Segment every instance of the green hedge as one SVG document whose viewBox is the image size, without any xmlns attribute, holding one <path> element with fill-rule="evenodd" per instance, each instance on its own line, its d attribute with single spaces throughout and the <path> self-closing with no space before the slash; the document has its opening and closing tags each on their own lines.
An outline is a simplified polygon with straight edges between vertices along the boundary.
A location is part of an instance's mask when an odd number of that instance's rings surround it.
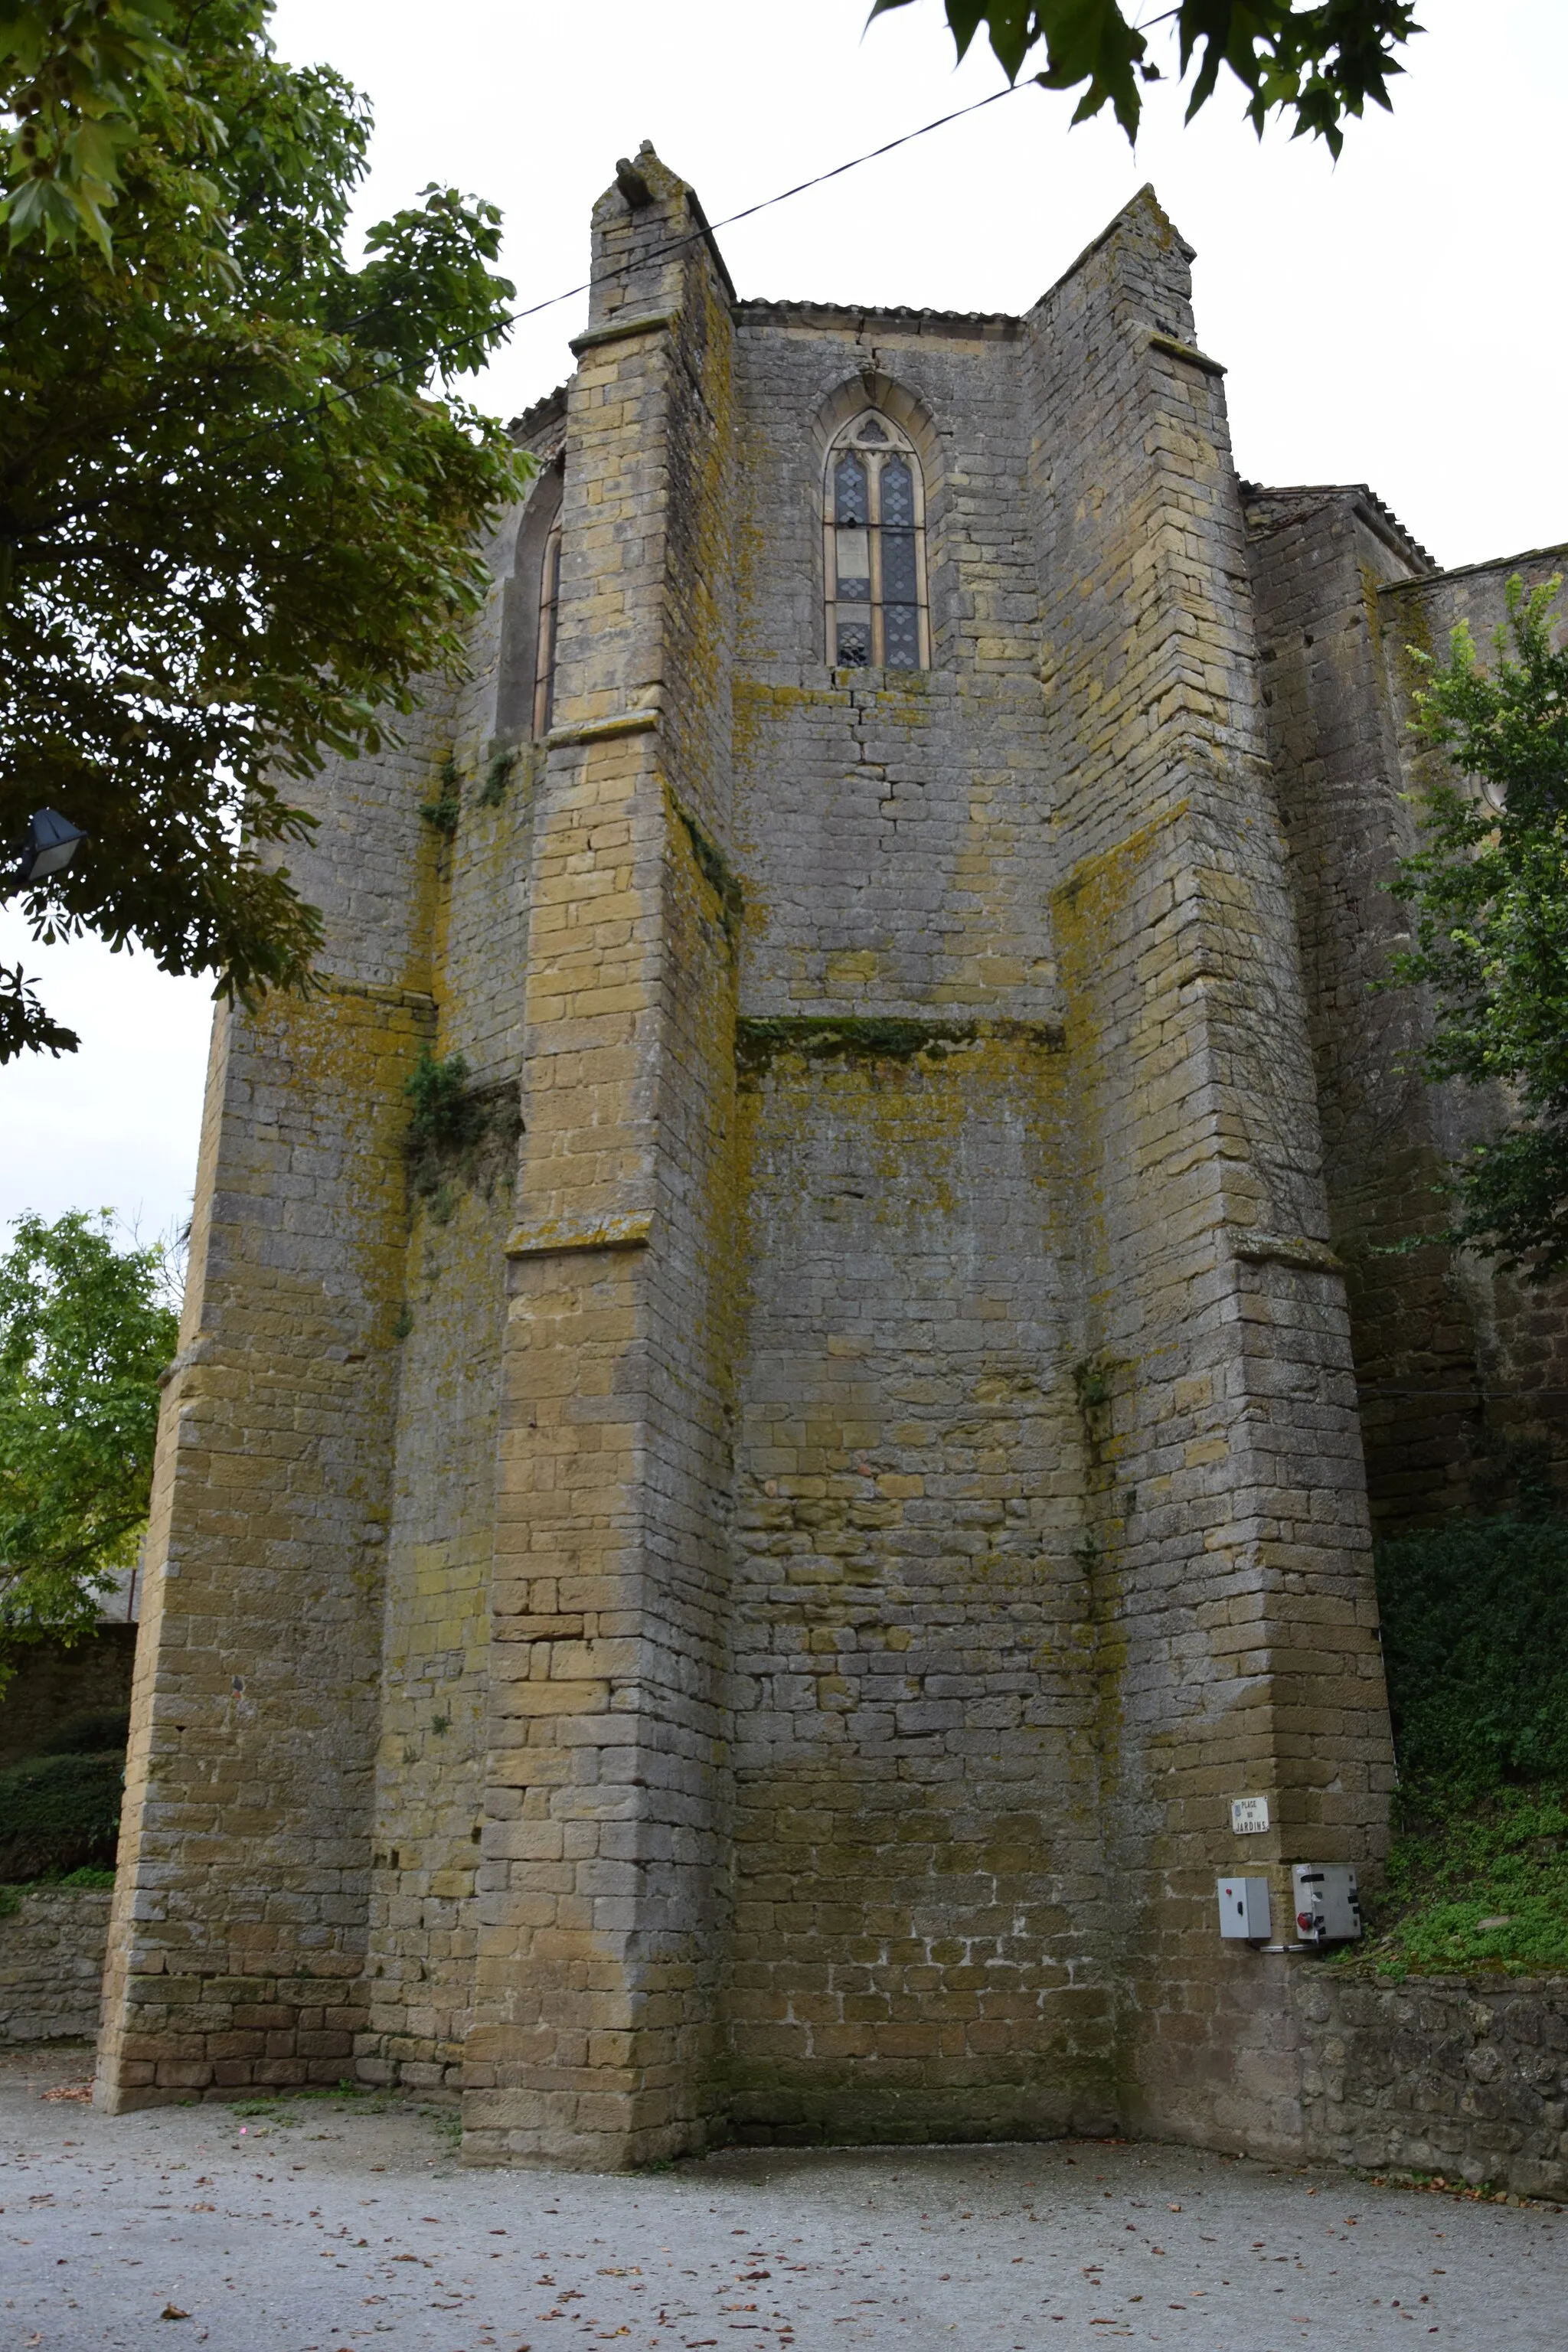
<svg viewBox="0 0 1568 2352">
<path fill-rule="evenodd" d="M 1391 1706 L 1401 1778 L 1476 1794 L 1510 1782 L 1568 1783 L 1568 1519 L 1460 1519 L 1379 1546 L 1377 1579 Z"/>
<path fill-rule="evenodd" d="M 114 1859 L 123 1785 L 123 1755 L 111 1749 L 95 1753 L 39 1756 L 0 1772 L 0 1882 L 28 1881 L 43 1875 L 61 1876 L 85 1867 L 111 1868 Z"/>
<path fill-rule="evenodd" d="M 1391 1707 L 1400 1776 L 1387 1874 L 1368 1906 L 1373 1936 L 1365 1951 L 1382 1973 L 1568 1970 L 1568 1520 L 1517 1517 L 1455 1521 L 1379 1545 L 1377 1577 Z"/>
<path fill-rule="evenodd" d="M 113 1751 L 122 1758 L 129 1741 L 130 1716 L 128 1707 L 83 1711 L 67 1717 L 51 1735 L 40 1743 L 34 1754 L 40 1757 L 61 1755 L 86 1756 Z"/>
</svg>

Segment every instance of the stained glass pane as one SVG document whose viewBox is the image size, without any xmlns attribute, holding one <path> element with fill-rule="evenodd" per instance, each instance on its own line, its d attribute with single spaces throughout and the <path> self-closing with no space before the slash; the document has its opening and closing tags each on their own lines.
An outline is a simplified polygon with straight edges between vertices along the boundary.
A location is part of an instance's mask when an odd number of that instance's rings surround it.
<svg viewBox="0 0 1568 2352">
<path fill-rule="evenodd" d="M 891 458 L 883 465 L 880 479 L 880 518 L 884 526 L 912 529 L 915 520 L 912 479 L 909 467 L 902 459 Z"/>
<path fill-rule="evenodd" d="M 889 668 L 914 669 L 919 668 L 919 614 L 916 606 L 889 604 L 883 609 L 885 664 Z"/>
<path fill-rule="evenodd" d="M 868 600 L 870 593 L 869 534 L 865 529 L 841 527 L 836 530 L 837 594 L 839 599 Z"/>
<path fill-rule="evenodd" d="M 838 463 L 835 475 L 835 520 L 841 525 L 865 525 L 868 520 L 866 469 L 860 461 L 847 453 Z"/>
<path fill-rule="evenodd" d="M 883 597 L 889 604 L 914 604 L 918 598 L 914 532 L 910 530 L 896 530 L 884 529 L 881 537 Z"/>
<path fill-rule="evenodd" d="M 863 667 L 877 660 L 905 672 L 921 668 L 920 557 L 914 461 L 900 450 L 896 435 L 877 416 L 867 415 L 850 427 L 853 447 L 839 446 L 831 463 L 832 528 L 828 564 L 833 657 L 837 666 Z M 874 525 L 869 516 L 873 502 L 878 514 Z"/>
</svg>

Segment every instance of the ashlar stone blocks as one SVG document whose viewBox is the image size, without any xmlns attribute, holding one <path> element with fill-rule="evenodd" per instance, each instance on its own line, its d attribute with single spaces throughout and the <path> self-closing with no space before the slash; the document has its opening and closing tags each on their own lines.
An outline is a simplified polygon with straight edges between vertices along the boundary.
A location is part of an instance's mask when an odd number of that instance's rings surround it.
<svg viewBox="0 0 1568 2352">
<path fill-rule="evenodd" d="M 1184 245 L 1146 190 L 1025 318 L 877 312 L 738 299 L 690 191 L 646 150 L 595 208 L 593 300 L 570 383 L 518 424 L 540 478 L 489 543 L 496 583 L 463 687 L 433 692 L 399 749 L 327 775 L 302 878 L 329 919 L 321 994 L 217 1024 L 186 1323 L 163 1430 L 100 2080 L 110 2105 L 354 2074 L 459 2096 L 470 2161 L 621 2166 L 742 2140 L 979 2138 L 1131 2126 L 1273 2152 L 1306 2147 L 1300 2032 L 1284 1964 L 1219 1941 L 1213 1883 L 1237 1863 L 1229 1798 L 1267 1795 L 1272 1828 L 1245 1852 L 1285 1901 L 1291 1860 L 1378 1862 L 1391 1773 L 1354 1367 L 1370 1340 L 1337 1253 L 1381 1034 L 1361 991 L 1342 810 L 1393 780 L 1399 676 L 1364 616 L 1437 588 L 1391 525 L 1365 594 L 1337 517 L 1236 482 L 1217 364 L 1196 344 Z M 830 438 L 858 415 L 894 425 L 922 469 L 931 667 L 840 667 L 824 640 L 824 466 Z M 409 1157 L 405 1084 L 421 1049 L 462 1055 L 487 1141 L 435 1170 Z M 1331 607 L 1348 622 L 1331 728 L 1312 663 L 1268 668 L 1259 646 Z M 457 795 L 454 835 L 419 814 Z"/>
</svg>

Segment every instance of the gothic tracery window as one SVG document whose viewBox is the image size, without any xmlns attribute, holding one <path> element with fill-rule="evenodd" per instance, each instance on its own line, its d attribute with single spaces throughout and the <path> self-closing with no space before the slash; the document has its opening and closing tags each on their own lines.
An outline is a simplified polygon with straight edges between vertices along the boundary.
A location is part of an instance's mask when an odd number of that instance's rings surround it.
<svg viewBox="0 0 1568 2352">
<path fill-rule="evenodd" d="M 916 670 L 930 665 L 922 476 L 918 453 L 887 416 L 868 410 L 838 431 L 828 451 L 825 478 L 825 528 L 827 659 L 832 666 Z"/>
</svg>

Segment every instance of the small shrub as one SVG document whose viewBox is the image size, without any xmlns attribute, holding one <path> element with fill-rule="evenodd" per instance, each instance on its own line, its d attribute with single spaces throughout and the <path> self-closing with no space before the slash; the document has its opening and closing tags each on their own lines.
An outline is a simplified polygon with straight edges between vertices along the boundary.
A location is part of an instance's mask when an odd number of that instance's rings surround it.
<svg viewBox="0 0 1568 2352">
<path fill-rule="evenodd" d="M 424 823 L 449 841 L 457 833 L 461 815 L 460 780 L 455 759 L 448 758 L 443 765 L 440 777 L 440 789 L 437 797 L 422 805 L 419 813 Z"/>
<path fill-rule="evenodd" d="M 412 1074 L 405 1080 L 404 1091 L 413 1108 L 408 1128 L 410 1143 L 416 1148 L 458 1150 L 477 1141 L 484 1128 L 483 1109 L 468 1092 L 468 1065 L 460 1054 L 439 1060 L 424 1045 Z"/>
<path fill-rule="evenodd" d="M 438 1222 L 447 1223 L 458 1203 L 453 1181 L 472 1181 L 483 1153 L 494 1155 L 497 1163 L 521 1130 L 514 1090 L 470 1090 L 468 1066 L 461 1054 L 439 1059 L 425 1045 L 403 1088 L 412 1108 L 405 1142 L 411 1180 L 416 1195 L 430 1203 Z"/>
<path fill-rule="evenodd" d="M 519 755 L 517 748 L 495 751 L 489 764 L 484 783 L 478 797 L 479 805 L 488 807 L 499 805 L 505 798 Z"/>
<path fill-rule="evenodd" d="M 0 1880 L 27 1881 L 47 1874 L 56 1879 L 87 1866 L 111 1870 L 116 1849 L 123 1781 L 122 1758 L 115 1752 L 83 1755 L 54 1755 L 32 1759 L 0 1772 Z"/>
</svg>

